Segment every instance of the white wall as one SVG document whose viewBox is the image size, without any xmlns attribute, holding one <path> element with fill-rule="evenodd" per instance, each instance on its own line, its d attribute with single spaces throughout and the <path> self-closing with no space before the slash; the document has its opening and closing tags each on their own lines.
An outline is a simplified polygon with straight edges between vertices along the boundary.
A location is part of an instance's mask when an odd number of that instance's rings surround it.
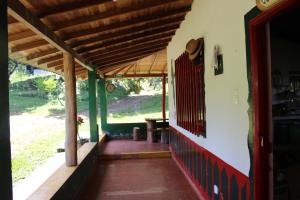
<svg viewBox="0 0 300 200">
<path fill-rule="evenodd" d="M 174 60 L 185 51 L 185 45 L 190 39 L 195 38 L 204 37 L 205 43 L 205 92 L 207 128 L 206 138 L 196 136 L 181 128 L 176 125 L 176 116 L 173 101 L 173 93 L 171 81 L 169 81 L 170 124 L 191 139 L 246 175 L 248 175 L 250 165 L 250 161 L 247 143 L 247 139 L 249 124 L 247 111 L 248 107 L 247 99 L 248 95 L 248 90 L 244 22 L 244 15 L 255 6 L 255 0 L 194 0 L 191 12 L 187 14 L 185 20 L 177 31 L 168 47 L 168 68 L 169 78 L 171 75 L 171 60 Z M 214 76 L 214 71 L 211 66 L 213 62 L 213 49 L 214 45 L 220 45 L 223 54 L 224 66 L 224 74 L 218 76 Z"/>
</svg>

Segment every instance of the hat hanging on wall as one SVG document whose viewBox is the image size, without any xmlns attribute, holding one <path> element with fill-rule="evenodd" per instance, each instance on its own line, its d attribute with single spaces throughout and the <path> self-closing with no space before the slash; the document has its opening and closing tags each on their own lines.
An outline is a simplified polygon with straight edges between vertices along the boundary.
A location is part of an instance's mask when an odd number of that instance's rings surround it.
<svg viewBox="0 0 300 200">
<path fill-rule="evenodd" d="M 190 60 L 197 64 L 201 63 L 203 60 L 203 56 L 204 42 L 203 38 L 198 38 L 200 39 L 191 39 L 186 45 L 186 52 L 188 53 L 189 57 Z"/>
</svg>

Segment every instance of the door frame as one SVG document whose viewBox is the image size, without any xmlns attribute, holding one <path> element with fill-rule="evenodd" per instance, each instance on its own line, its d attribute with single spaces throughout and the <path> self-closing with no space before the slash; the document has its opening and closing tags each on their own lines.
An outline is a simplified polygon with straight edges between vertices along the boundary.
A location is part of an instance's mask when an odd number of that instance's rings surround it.
<svg viewBox="0 0 300 200">
<path fill-rule="evenodd" d="M 269 122 L 270 118 L 269 113 L 270 113 L 269 106 L 268 94 L 270 91 L 268 81 L 268 64 L 267 29 L 266 24 L 275 17 L 284 12 L 288 11 L 295 6 L 300 4 L 300 1 L 296 0 L 285 0 L 267 11 L 261 13 L 250 20 L 248 25 L 249 30 L 250 44 L 251 64 L 252 76 L 252 87 L 253 109 L 253 121 L 254 141 L 253 145 L 254 185 L 254 200 L 266 200 L 270 199 L 269 190 L 271 185 L 269 183 L 270 177 L 269 173 L 270 167 L 268 164 L 269 158 L 269 154 L 272 150 L 272 144 L 268 140 L 270 132 Z"/>
</svg>

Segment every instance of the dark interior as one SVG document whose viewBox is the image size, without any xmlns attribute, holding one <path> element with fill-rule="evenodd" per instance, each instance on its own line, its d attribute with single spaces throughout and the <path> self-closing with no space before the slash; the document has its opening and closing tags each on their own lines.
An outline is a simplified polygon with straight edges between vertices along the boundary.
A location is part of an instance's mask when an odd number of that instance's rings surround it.
<svg viewBox="0 0 300 200">
<path fill-rule="evenodd" d="M 299 29 L 300 11 L 299 7 L 279 16 L 270 22 L 271 44 L 272 90 L 272 103 L 273 125 L 273 168 L 274 200 L 300 200 L 300 155 L 299 157 L 300 149 L 300 33 Z"/>
</svg>

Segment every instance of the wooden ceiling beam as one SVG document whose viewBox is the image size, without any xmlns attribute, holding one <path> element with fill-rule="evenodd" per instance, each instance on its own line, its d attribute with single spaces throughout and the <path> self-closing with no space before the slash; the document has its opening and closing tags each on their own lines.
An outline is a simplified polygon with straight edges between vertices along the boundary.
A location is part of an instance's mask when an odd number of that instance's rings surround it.
<svg viewBox="0 0 300 200">
<path fill-rule="evenodd" d="M 114 79 L 118 78 L 116 79 L 125 78 L 147 78 L 162 77 L 167 75 L 164 73 L 159 73 L 147 74 L 149 73 L 145 74 L 143 73 L 141 74 L 128 74 L 120 75 L 120 77 L 117 77 L 113 75 L 106 75 L 105 78 L 108 79 Z"/>
<path fill-rule="evenodd" d="M 158 42 L 158 44 L 151 46 L 145 46 L 141 48 L 134 48 L 130 50 L 128 50 L 121 52 L 113 54 L 108 54 L 105 56 L 102 55 L 97 58 L 96 58 L 92 60 L 89 61 L 94 62 L 95 62 L 108 59 L 115 58 L 119 58 L 121 56 L 128 55 L 132 53 L 136 53 L 144 51 L 147 51 L 153 49 L 162 48 L 166 48 L 167 44 L 168 43 L 160 44 Z"/>
<path fill-rule="evenodd" d="M 49 43 L 47 41 L 43 40 L 38 40 L 36 41 L 30 42 L 22 44 L 16 46 L 11 48 L 11 53 L 12 53 L 28 50 L 35 48 L 41 47 L 42 46 L 49 45 Z"/>
<path fill-rule="evenodd" d="M 124 65 L 119 67 L 115 69 L 114 68 L 112 74 L 115 75 L 119 73 L 121 71 L 131 66 L 133 64 L 129 63 L 128 63 L 124 64 Z"/>
<path fill-rule="evenodd" d="M 79 63 L 86 68 L 90 70 L 94 70 L 93 69 L 89 63 L 85 60 L 71 48 L 63 41 L 52 31 L 37 17 L 30 12 L 19 0 L 11 0 L 9 1 L 8 2 L 8 12 L 9 14 L 20 22 L 26 25 L 27 27 L 47 41 L 52 45 L 62 51 L 70 53 L 78 63 Z"/>
<path fill-rule="evenodd" d="M 170 19 L 154 22 L 156 23 L 148 23 L 141 26 L 131 28 L 127 29 L 123 29 L 123 30 L 111 33 L 107 33 L 98 35 L 84 40 L 79 40 L 69 45 L 74 48 L 79 46 L 97 42 L 101 41 L 110 40 L 115 38 L 129 36 L 133 34 L 133 33 L 136 34 L 140 33 L 154 30 L 162 28 L 169 26 L 173 26 L 178 25 L 179 27 L 180 22 L 185 18 L 181 16 L 175 19 Z"/>
<path fill-rule="evenodd" d="M 96 64 L 95 65 L 103 66 L 108 65 L 111 63 L 113 63 L 124 60 L 137 57 L 149 55 L 152 53 L 158 52 L 159 51 L 163 49 L 164 48 L 159 48 L 155 49 L 152 49 L 143 51 L 136 53 L 134 53 L 122 56 L 114 58 L 115 59 L 108 59 L 95 62 L 92 62 Z"/>
<path fill-rule="evenodd" d="M 56 55 L 49 57 L 41 59 L 37 61 L 37 64 L 40 65 L 51 62 L 58 60 L 62 60 L 63 59 L 63 55 L 61 54 L 57 54 L 59 55 Z"/>
<path fill-rule="evenodd" d="M 134 43 L 129 45 L 125 43 L 126 44 L 123 44 L 115 46 L 108 48 L 99 49 L 99 50 L 93 52 L 89 52 L 83 55 L 84 58 L 87 59 L 92 59 L 96 57 L 108 55 L 113 53 L 117 53 L 122 52 L 135 48 L 140 48 L 157 45 L 158 44 L 163 44 L 168 43 L 171 41 L 171 37 L 169 36 L 164 38 L 159 38 L 155 40 L 153 40 L 147 41 L 149 40 L 141 41 L 137 42 L 139 43 Z"/>
<path fill-rule="evenodd" d="M 178 26 L 174 26 L 172 29 L 169 27 L 166 29 L 161 29 L 161 31 L 155 30 L 157 31 L 150 31 L 146 33 L 133 34 L 133 35 L 122 38 L 117 39 L 108 41 L 105 41 L 99 44 L 94 45 L 82 48 L 77 50 L 78 53 L 88 52 L 89 51 L 99 49 L 106 47 L 106 48 L 117 44 L 126 43 L 128 44 L 133 43 L 140 41 L 148 40 L 149 41 L 153 39 L 157 39 L 161 37 L 173 36 L 175 34 L 176 28 Z"/>
<path fill-rule="evenodd" d="M 109 2 L 114 2 L 111 0 L 90 0 L 86 1 L 80 1 L 63 4 L 60 5 L 56 7 L 48 8 L 43 12 L 39 14 L 38 15 L 39 18 L 44 18 L 51 15 L 55 15 L 68 12 L 74 11 L 82 9 L 99 5 Z"/>
<path fill-rule="evenodd" d="M 39 58 L 49 55 L 54 54 L 58 52 L 59 52 L 59 50 L 55 48 L 50 48 L 52 49 L 49 49 L 35 53 L 30 54 L 26 56 L 26 58 L 28 61 Z"/>
<path fill-rule="evenodd" d="M 94 34 L 99 34 L 112 30 L 116 29 L 120 29 L 134 26 L 146 23 L 154 22 L 170 18 L 177 18 L 178 15 L 183 15 L 187 12 L 191 10 L 191 6 L 190 5 L 184 7 L 166 11 L 167 12 L 163 12 L 147 16 L 138 17 L 129 19 L 124 21 L 112 23 L 112 24 L 105 25 L 95 28 L 90 29 L 82 30 L 75 32 L 73 31 L 69 33 L 65 33 L 62 39 L 66 41 L 71 39 Z"/>
<path fill-rule="evenodd" d="M 62 30 L 73 26 L 77 26 L 83 24 L 110 18 L 115 17 L 126 14 L 138 11 L 142 11 L 142 10 L 165 5 L 165 4 L 169 4 L 173 2 L 180 1 L 178 0 L 158 0 L 154 1 L 144 1 L 141 3 L 136 4 L 132 4 L 127 7 L 115 9 L 104 12 L 98 13 L 93 15 L 80 17 L 75 19 L 59 23 L 54 27 L 52 27 L 52 31 Z"/>
<path fill-rule="evenodd" d="M 9 42 L 17 41 L 18 40 L 25 39 L 31 37 L 36 36 L 36 34 L 30 30 L 26 31 L 23 31 L 18 33 L 10 34 L 9 33 L 8 38 Z"/>
</svg>

